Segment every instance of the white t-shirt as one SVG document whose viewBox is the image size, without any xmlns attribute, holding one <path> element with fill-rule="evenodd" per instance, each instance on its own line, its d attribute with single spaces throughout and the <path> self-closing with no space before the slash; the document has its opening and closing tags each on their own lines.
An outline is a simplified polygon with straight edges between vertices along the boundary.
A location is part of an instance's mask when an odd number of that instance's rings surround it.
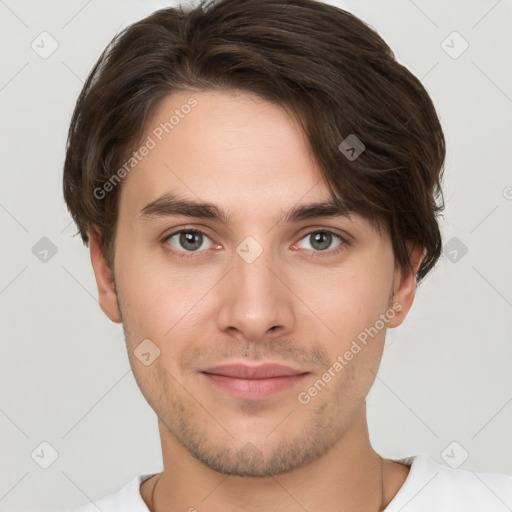
<svg viewBox="0 0 512 512">
<path fill-rule="evenodd" d="M 512 475 L 488 473 L 475 473 L 471 471 L 450 468 L 434 461 L 426 455 L 422 454 L 400 459 L 392 459 L 412 467 L 406 480 L 384 512 L 510 512 L 512 508 Z M 140 484 L 157 473 L 138 475 L 118 491 L 103 498 L 74 510 L 73 512 L 140 512 L 150 512 L 140 494 Z"/>
</svg>

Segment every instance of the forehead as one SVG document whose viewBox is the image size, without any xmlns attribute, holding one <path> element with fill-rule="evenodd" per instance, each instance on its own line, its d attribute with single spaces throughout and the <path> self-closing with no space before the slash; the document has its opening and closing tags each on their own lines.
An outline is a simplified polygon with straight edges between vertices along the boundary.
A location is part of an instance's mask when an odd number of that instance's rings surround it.
<svg viewBox="0 0 512 512">
<path fill-rule="evenodd" d="M 196 92 L 179 91 L 164 99 L 146 123 L 144 136 L 135 150 L 151 146 L 126 178 L 123 195 L 138 205 L 155 199 L 166 191 L 174 191 L 212 201 L 234 201 L 252 208 L 256 206 L 297 202 L 306 193 L 313 199 L 325 199 L 331 195 L 315 162 L 311 155 L 305 138 L 296 121 L 283 108 L 248 93 L 212 91 Z"/>
</svg>

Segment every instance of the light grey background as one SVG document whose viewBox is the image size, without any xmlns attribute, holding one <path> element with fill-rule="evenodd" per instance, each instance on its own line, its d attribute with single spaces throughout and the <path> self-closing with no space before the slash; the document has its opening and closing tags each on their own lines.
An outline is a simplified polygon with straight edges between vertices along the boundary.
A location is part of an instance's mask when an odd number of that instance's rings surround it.
<svg viewBox="0 0 512 512">
<path fill-rule="evenodd" d="M 0 287 L 1 343 L 0 372 L 0 511 L 62 511 L 115 491 L 136 475 L 162 469 L 156 417 L 139 392 L 129 366 L 121 327 L 110 323 L 97 304 L 94 278 L 88 255 L 72 225 L 60 192 L 66 133 L 72 110 L 86 75 L 111 37 L 123 27 L 172 2 L 156 1 L 54 1 L 0 0 L 1 73 L 0 80 L 1 129 L 0 214 L 1 238 Z M 512 473 L 512 375 L 512 228 L 512 72 L 510 67 L 512 3 L 506 0 L 372 1 L 350 0 L 333 3 L 356 14 L 379 31 L 401 62 L 421 79 L 437 106 L 447 137 L 448 155 L 445 176 L 446 209 L 442 227 L 446 250 L 436 269 L 420 287 L 413 309 L 402 327 L 388 331 L 387 346 L 379 374 L 368 398 L 370 433 L 375 448 L 388 458 L 427 452 L 438 462 L 458 464 L 469 455 L 459 468 L 473 471 Z M 39 34 L 46 30 L 59 45 L 53 54 L 44 59 L 30 46 L 39 44 L 39 52 L 51 50 L 51 40 Z M 51 240 L 58 252 L 45 254 L 37 244 L 43 236 Z M 39 465 L 52 462 L 52 449 L 41 442 L 49 443 L 59 456 L 46 470 Z M 469 48 L 455 59 L 466 41 Z"/>
</svg>

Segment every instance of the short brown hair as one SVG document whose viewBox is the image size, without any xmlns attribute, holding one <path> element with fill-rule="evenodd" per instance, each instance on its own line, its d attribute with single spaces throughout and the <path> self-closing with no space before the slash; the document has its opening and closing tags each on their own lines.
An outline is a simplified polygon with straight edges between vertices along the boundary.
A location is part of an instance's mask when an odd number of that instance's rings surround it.
<svg viewBox="0 0 512 512">
<path fill-rule="evenodd" d="M 417 275 L 418 284 L 433 267 L 441 254 L 442 243 L 437 216 L 444 208 L 441 183 L 445 154 L 445 140 L 433 103 L 420 81 L 396 61 L 391 50 L 375 31 L 347 11 L 313 0 L 210 0 L 192 8 L 168 8 L 158 11 L 126 28 L 111 41 L 88 76 L 77 102 L 69 129 L 63 179 L 64 197 L 86 246 L 89 228 L 98 228 L 108 265 L 113 269 L 119 186 L 101 199 L 93 192 L 108 182 L 143 134 L 146 121 L 162 98 L 177 90 L 232 89 L 254 93 L 289 110 L 300 123 L 334 198 L 390 234 L 397 265 L 403 270 L 411 271 L 411 263 L 405 242 L 412 241 L 424 248 L 424 256 Z M 342 153 L 340 145 L 350 134 L 364 143 L 364 151 L 355 160 Z"/>
</svg>

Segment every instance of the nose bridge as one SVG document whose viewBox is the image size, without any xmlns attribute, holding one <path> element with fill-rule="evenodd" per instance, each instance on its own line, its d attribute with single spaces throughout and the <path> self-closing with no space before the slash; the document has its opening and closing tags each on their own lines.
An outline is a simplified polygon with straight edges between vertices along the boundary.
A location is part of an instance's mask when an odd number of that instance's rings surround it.
<svg viewBox="0 0 512 512">
<path fill-rule="evenodd" d="M 272 259 L 269 255 L 271 250 L 267 250 L 266 254 L 262 254 L 253 261 L 247 260 L 238 254 L 234 259 L 233 277 L 235 281 L 234 291 L 236 291 L 240 299 L 260 299 L 264 298 L 271 299 L 278 294 L 276 279 L 274 275 L 268 267 L 272 268 Z M 255 304 L 261 300 L 255 301 Z"/>
<path fill-rule="evenodd" d="M 294 319 L 290 292 L 277 276 L 281 267 L 270 248 L 266 249 L 254 239 L 249 237 L 237 246 L 236 252 L 233 256 L 233 269 L 228 273 L 229 280 L 224 288 L 218 317 L 219 327 L 223 330 L 234 328 L 242 333 L 247 340 L 256 340 L 262 337 L 271 329 L 283 331 L 289 331 L 292 327 Z"/>
</svg>

